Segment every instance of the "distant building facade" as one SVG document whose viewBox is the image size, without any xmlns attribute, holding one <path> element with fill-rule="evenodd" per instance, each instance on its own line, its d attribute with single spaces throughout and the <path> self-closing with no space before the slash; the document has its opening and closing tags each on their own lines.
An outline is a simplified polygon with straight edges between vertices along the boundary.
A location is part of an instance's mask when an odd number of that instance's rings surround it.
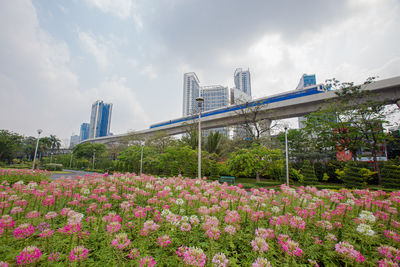
<svg viewBox="0 0 400 267">
<path fill-rule="evenodd" d="M 89 138 L 93 138 L 105 136 L 108 136 L 110 132 L 110 128 L 112 111 L 112 104 L 110 103 L 104 103 L 103 101 L 97 100 L 96 102 L 92 104 L 89 132 Z"/>
<path fill-rule="evenodd" d="M 237 68 L 234 73 L 234 80 L 235 88 L 250 96 L 252 95 L 251 90 L 251 84 L 250 71 L 248 70 L 242 70 L 242 68 Z"/>
<path fill-rule="evenodd" d="M 191 73 L 186 73 L 184 74 L 183 95 L 183 116 L 187 116 L 197 112 L 197 105 L 196 100 L 200 95 L 200 82 L 197 76 L 194 72 L 189 72 Z"/>
<path fill-rule="evenodd" d="M 88 139 L 89 137 L 89 132 L 90 124 L 88 123 L 82 123 L 80 127 L 80 140 L 78 141 L 83 141 Z"/>
<path fill-rule="evenodd" d="M 316 78 L 315 74 L 303 74 L 296 88 L 296 90 L 301 90 L 309 86 L 316 85 Z M 298 120 L 299 128 L 304 128 L 307 120 L 305 117 L 299 117 Z"/>
<path fill-rule="evenodd" d="M 70 146 L 68 147 L 72 148 L 80 142 L 80 136 L 78 135 L 72 135 L 70 138 Z"/>
</svg>

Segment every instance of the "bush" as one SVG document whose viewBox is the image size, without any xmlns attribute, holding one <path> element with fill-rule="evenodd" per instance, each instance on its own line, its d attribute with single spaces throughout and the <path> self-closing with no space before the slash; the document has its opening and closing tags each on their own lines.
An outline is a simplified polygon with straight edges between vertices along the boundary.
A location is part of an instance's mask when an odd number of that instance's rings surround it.
<svg viewBox="0 0 400 267">
<path fill-rule="evenodd" d="M 63 167 L 63 165 L 61 164 L 53 163 L 49 163 L 45 165 L 45 169 L 51 171 L 62 171 Z"/>
<path fill-rule="evenodd" d="M 349 161 L 346 165 L 344 169 L 343 176 L 343 181 L 347 188 L 358 188 L 363 186 L 364 178 L 364 177 L 359 166 L 357 162 L 351 161 Z"/>
<path fill-rule="evenodd" d="M 381 172 L 382 180 L 382 186 L 386 187 L 387 188 L 399 188 L 400 186 L 400 166 L 395 165 L 390 162 L 386 163 L 388 164 L 385 164 Z"/>
<path fill-rule="evenodd" d="M 303 174 L 304 184 L 310 185 L 317 184 L 318 182 L 318 180 L 315 174 L 314 168 L 313 167 L 308 160 L 306 160 L 303 165 L 301 172 L 302 176 Z"/>
</svg>

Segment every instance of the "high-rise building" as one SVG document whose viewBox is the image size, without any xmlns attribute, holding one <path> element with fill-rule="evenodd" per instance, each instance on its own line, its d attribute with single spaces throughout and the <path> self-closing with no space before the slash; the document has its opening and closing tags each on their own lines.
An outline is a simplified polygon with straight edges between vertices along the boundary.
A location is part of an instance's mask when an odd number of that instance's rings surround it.
<svg viewBox="0 0 400 267">
<path fill-rule="evenodd" d="M 251 96 L 251 85 L 250 72 L 249 70 L 245 71 L 242 70 L 242 68 L 238 68 L 235 70 L 234 77 L 235 88 L 241 91 L 250 96 Z"/>
<path fill-rule="evenodd" d="M 96 102 L 92 104 L 89 132 L 89 138 L 93 138 L 105 136 L 109 135 L 110 129 L 111 118 L 112 110 L 112 104 L 107 103 L 103 103 L 103 101 L 97 100 Z"/>
<path fill-rule="evenodd" d="M 183 95 L 183 116 L 187 116 L 194 113 L 197 113 L 197 105 L 196 100 L 200 95 L 200 82 L 195 73 L 193 72 L 189 72 L 191 73 L 186 73 L 184 74 Z"/>
<path fill-rule="evenodd" d="M 72 148 L 79 143 L 80 139 L 80 136 L 78 135 L 72 135 L 70 138 L 70 146 L 68 147 Z"/>
<path fill-rule="evenodd" d="M 296 90 L 300 90 L 304 88 L 309 86 L 316 85 L 316 78 L 315 74 L 310 74 L 312 75 L 307 74 L 303 74 L 300 80 L 296 89 Z"/>
<path fill-rule="evenodd" d="M 316 78 L 315 74 L 303 74 L 302 77 L 301 77 L 297 87 L 296 86 L 296 90 L 301 90 L 309 86 L 316 85 Z M 305 127 L 306 119 L 305 117 L 299 117 L 298 120 L 299 128 L 303 128 Z"/>
<path fill-rule="evenodd" d="M 90 124 L 88 123 L 82 123 L 80 129 L 80 141 L 83 141 L 89 138 L 89 132 Z"/>
<path fill-rule="evenodd" d="M 201 112 L 224 107 L 229 105 L 229 94 L 228 87 L 224 87 L 220 85 L 215 85 L 211 86 L 202 86 L 200 89 L 200 95 L 204 98 L 204 102 L 201 109 L 203 111 Z"/>
</svg>

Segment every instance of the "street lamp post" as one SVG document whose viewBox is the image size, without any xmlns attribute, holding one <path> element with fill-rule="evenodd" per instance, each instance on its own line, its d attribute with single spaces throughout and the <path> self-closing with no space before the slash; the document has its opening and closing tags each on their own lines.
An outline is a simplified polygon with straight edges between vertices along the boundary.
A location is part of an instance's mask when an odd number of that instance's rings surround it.
<svg viewBox="0 0 400 267">
<path fill-rule="evenodd" d="M 73 151 L 71 151 L 70 164 L 69 168 L 70 167 L 71 170 L 73 156 Z"/>
<path fill-rule="evenodd" d="M 287 127 L 283 128 L 285 129 L 285 148 L 286 164 L 286 181 L 288 187 L 289 185 L 289 170 L 288 153 L 288 147 L 287 136 L 287 132 L 288 128 Z"/>
<path fill-rule="evenodd" d="M 34 157 L 32 168 L 33 171 L 35 168 L 35 164 L 37 152 L 39 143 L 39 139 L 40 135 L 42 132 L 42 130 L 40 129 L 37 130 L 38 136 L 36 146 Z"/>
<path fill-rule="evenodd" d="M 142 142 L 141 147 L 141 153 L 140 168 L 140 177 L 142 175 L 142 171 L 143 161 L 143 154 L 144 142 Z"/>
<path fill-rule="evenodd" d="M 198 130 L 198 179 L 201 179 L 201 108 L 203 101 L 204 103 L 204 98 L 200 97 L 196 98 L 196 100 L 198 103 L 198 110 L 199 116 L 198 114 L 199 119 Z"/>
<path fill-rule="evenodd" d="M 93 162 L 92 167 L 94 171 L 95 168 L 95 154 L 96 150 L 94 148 L 93 158 Z"/>
</svg>

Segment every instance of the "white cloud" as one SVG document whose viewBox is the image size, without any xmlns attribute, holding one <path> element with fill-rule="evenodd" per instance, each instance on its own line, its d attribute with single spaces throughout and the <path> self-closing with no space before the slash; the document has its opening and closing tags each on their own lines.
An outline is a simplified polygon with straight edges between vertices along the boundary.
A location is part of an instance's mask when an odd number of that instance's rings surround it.
<svg viewBox="0 0 400 267">
<path fill-rule="evenodd" d="M 144 109 L 142 104 L 137 97 L 133 89 L 126 86 L 126 78 L 122 77 L 113 77 L 105 79 L 98 87 L 92 89 L 85 93 L 85 98 L 98 99 L 108 103 L 112 103 L 113 107 L 111 123 L 111 131 L 118 134 L 125 133 L 129 130 L 139 130 L 147 128 L 151 121 Z"/>
<path fill-rule="evenodd" d="M 106 13 L 110 13 L 119 17 L 123 19 L 129 18 L 131 15 L 131 13 L 133 5 L 133 1 L 131 0 L 86 0 L 86 2 L 90 5 L 99 9 L 103 12 Z"/>
<path fill-rule="evenodd" d="M 93 56 L 97 64 L 103 69 L 107 68 L 108 62 L 108 48 L 104 41 L 101 40 L 97 38 L 92 34 L 84 32 L 78 30 L 78 37 L 83 45 L 85 50 Z"/>
<path fill-rule="evenodd" d="M 157 74 L 153 66 L 153 65 L 150 64 L 150 65 L 145 66 L 140 72 L 140 74 L 144 75 L 152 79 L 158 78 L 157 77 L 158 75 Z"/>
</svg>

